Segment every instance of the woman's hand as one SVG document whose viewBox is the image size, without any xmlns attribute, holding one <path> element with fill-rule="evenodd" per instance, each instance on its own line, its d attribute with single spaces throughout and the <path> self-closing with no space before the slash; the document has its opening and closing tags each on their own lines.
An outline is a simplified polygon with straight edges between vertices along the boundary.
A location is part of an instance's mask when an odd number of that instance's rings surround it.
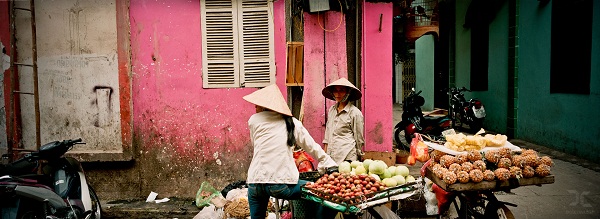
<svg viewBox="0 0 600 219">
<path fill-rule="evenodd" d="M 323 145 L 323 149 L 326 153 L 327 152 L 327 148 L 328 144 L 326 143 L 324 143 Z"/>
</svg>

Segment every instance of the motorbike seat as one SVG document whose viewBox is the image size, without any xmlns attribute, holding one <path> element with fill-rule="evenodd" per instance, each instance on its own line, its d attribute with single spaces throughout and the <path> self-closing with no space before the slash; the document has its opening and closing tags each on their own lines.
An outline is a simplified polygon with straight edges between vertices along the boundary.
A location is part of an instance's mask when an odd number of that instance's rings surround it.
<svg viewBox="0 0 600 219">
<path fill-rule="evenodd" d="M 449 116 L 426 116 L 422 117 L 427 121 L 425 122 L 439 122 L 447 118 Z"/>
</svg>

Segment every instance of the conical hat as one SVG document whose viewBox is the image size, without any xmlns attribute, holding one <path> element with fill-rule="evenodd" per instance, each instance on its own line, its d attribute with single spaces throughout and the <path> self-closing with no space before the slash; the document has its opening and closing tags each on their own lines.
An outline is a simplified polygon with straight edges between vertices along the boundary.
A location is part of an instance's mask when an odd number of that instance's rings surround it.
<svg viewBox="0 0 600 219">
<path fill-rule="evenodd" d="M 322 90 L 322 95 L 327 98 L 332 100 L 336 100 L 335 99 L 333 95 L 332 88 L 334 86 L 344 86 L 350 88 L 349 92 L 350 94 L 347 101 L 351 101 L 359 99 L 363 96 L 362 95 L 361 91 L 357 88 L 349 81 L 345 78 L 341 78 L 337 80 L 333 82 L 332 82 L 328 85 Z"/>
<path fill-rule="evenodd" d="M 293 116 L 281 92 L 275 83 L 256 91 L 243 97 L 247 101 L 254 104 L 271 110 L 289 116 Z"/>
</svg>

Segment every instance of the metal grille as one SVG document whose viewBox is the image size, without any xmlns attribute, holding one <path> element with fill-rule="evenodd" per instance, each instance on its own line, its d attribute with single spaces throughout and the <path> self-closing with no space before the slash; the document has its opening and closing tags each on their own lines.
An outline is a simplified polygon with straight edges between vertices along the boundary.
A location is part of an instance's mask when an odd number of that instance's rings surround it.
<svg viewBox="0 0 600 219">
<path fill-rule="evenodd" d="M 407 59 L 403 65 L 402 82 L 403 93 L 402 100 L 411 92 L 412 88 L 414 88 L 416 84 L 415 63 L 414 57 L 409 57 L 411 58 Z"/>
</svg>

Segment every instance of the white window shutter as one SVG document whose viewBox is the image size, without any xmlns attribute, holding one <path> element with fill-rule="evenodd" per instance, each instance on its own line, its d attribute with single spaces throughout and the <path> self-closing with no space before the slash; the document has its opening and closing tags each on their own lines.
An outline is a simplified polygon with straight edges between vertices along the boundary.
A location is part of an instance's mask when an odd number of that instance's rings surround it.
<svg viewBox="0 0 600 219">
<path fill-rule="evenodd" d="M 238 0 L 238 16 L 241 21 L 238 26 L 238 31 L 240 34 L 239 42 L 240 54 L 240 82 L 242 87 L 263 87 L 276 82 L 275 81 L 274 42 L 273 29 L 273 20 L 272 1 L 264 0 Z"/>
<path fill-rule="evenodd" d="M 239 63 L 238 37 L 238 21 L 235 0 L 218 0 L 201 0 L 201 24 L 203 29 L 202 36 L 203 88 L 239 87 L 239 67 L 237 63 Z"/>
</svg>

